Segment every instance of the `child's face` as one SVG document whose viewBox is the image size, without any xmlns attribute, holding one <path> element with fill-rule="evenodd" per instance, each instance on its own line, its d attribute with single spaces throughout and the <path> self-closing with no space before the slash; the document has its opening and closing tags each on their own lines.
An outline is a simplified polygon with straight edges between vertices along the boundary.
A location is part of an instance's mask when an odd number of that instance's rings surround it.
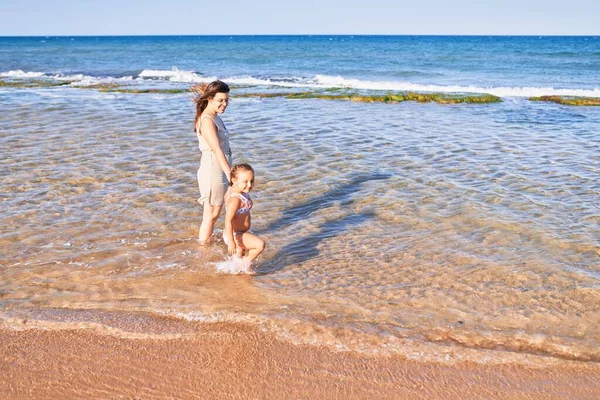
<svg viewBox="0 0 600 400">
<path fill-rule="evenodd" d="M 237 177 L 232 179 L 233 187 L 241 192 L 249 193 L 253 189 L 254 185 L 254 173 L 251 171 L 242 171 L 237 173 Z"/>
</svg>

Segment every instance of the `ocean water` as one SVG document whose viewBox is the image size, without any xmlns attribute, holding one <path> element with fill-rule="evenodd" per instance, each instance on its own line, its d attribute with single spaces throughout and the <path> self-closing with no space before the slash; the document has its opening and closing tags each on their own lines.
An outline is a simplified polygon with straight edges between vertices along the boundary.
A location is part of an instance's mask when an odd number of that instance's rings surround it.
<svg viewBox="0 0 600 400">
<path fill-rule="evenodd" d="M 115 317 L 134 323 L 140 312 L 189 320 L 247 322 L 286 340 L 382 356 L 394 354 L 421 361 L 544 364 L 600 361 L 600 107 L 577 107 L 528 100 L 534 95 L 600 96 L 600 40 L 595 37 L 276 36 L 221 36 L 217 37 L 60 37 L 0 38 L 0 81 L 20 84 L 0 86 L 0 165 L 2 211 L 0 241 L 0 313 L 4 326 L 22 329 L 24 322 L 49 329 L 70 326 L 106 328 Z M 182 89 L 217 77 L 232 85 L 232 102 L 222 117 L 230 130 L 234 162 L 250 162 L 257 170 L 252 229 L 269 243 L 254 276 L 222 273 L 216 267 L 228 258 L 220 236 L 207 248 L 196 243 L 201 214 L 195 177 L 200 157 L 192 127 L 194 112 L 188 93 L 128 93 L 99 91 L 94 84 L 111 84 L 126 88 Z M 457 93 L 491 93 L 503 100 L 491 104 L 365 103 L 337 100 L 265 97 L 274 93 L 337 89 L 377 94 L 406 90 Z M 158 335 L 161 327 L 152 327 L 147 334 Z M 266 96 L 245 97 L 249 92 Z"/>
</svg>

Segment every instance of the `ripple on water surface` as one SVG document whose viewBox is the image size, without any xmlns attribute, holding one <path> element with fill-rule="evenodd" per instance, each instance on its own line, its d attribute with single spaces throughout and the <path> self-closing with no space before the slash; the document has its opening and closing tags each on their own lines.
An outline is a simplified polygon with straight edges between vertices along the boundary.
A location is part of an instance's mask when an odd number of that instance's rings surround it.
<svg viewBox="0 0 600 400">
<path fill-rule="evenodd" d="M 143 96 L 102 96 L 82 102 L 63 95 L 28 103 L 36 119 L 24 118 L 19 102 L 9 103 L 1 116 L 3 210 L 1 302 L 6 310 L 27 308 L 108 309 L 252 322 L 296 340 L 329 343 L 341 348 L 401 351 L 410 342 L 416 355 L 429 343 L 467 349 L 501 349 L 516 353 L 549 355 L 565 359 L 600 361 L 598 322 L 600 263 L 598 195 L 600 191 L 598 111 L 587 109 L 574 112 L 566 108 L 522 102 L 477 106 L 447 106 L 432 104 L 363 104 L 314 100 L 238 100 L 223 117 L 232 134 L 234 160 L 251 162 L 257 172 L 252 229 L 269 243 L 254 277 L 217 274 L 215 265 L 225 260 L 226 248 L 218 238 L 212 246 L 201 248 L 195 240 L 201 216 L 195 174 L 199 159 L 196 140 L 190 128 L 192 112 L 187 96 L 165 96 L 154 102 Z"/>
</svg>

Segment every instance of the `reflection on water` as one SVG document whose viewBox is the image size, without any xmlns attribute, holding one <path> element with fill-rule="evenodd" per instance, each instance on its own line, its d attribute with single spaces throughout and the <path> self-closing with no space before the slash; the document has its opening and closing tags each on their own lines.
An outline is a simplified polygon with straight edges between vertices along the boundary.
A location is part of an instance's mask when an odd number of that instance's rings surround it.
<svg viewBox="0 0 600 400">
<path fill-rule="evenodd" d="M 599 361 L 600 251 L 600 166 L 599 110 L 515 101 L 483 106 L 454 106 L 430 104 L 363 104 L 314 100 L 238 100 L 223 117 L 231 132 L 235 162 L 251 162 L 257 172 L 252 229 L 269 242 L 255 277 L 217 274 L 215 265 L 227 257 L 221 239 L 206 249 L 195 242 L 201 216 L 195 179 L 199 156 L 190 124 L 193 112 L 187 96 L 105 94 L 69 89 L 1 93 L 4 106 L 0 119 L 2 208 L 0 303 L 5 314 L 48 309 L 99 309 L 125 312 L 144 311 L 196 319 L 243 321 L 258 324 L 290 339 L 381 352 L 427 353 L 427 345 L 436 344 L 459 349 L 500 349 L 514 353 L 551 355 L 563 359 Z"/>
</svg>

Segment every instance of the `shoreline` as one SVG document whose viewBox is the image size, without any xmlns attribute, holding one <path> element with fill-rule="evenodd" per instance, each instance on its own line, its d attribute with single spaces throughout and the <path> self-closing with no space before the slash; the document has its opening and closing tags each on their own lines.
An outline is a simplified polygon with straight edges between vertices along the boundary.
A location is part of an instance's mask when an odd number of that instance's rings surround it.
<svg viewBox="0 0 600 400">
<path fill-rule="evenodd" d="M 180 399 L 201 398 L 401 398 L 413 399 L 484 398 L 517 398 L 540 399 L 568 398 L 591 399 L 600 398 L 600 365 L 595 363 L 576 363 L 535 367 L 511 364 L 486 365 L 464 362 L 448 365 L 410 360 L 395 356 L 385 357 L 346 352 L 337 352 L 321 346 L 288 343 L 249 325 L 234 323 L 185 322 L 159 317 L 162 332 L 181 331 L 181 324 L 186 326 L 189 334 L 157 337 L 116 335 L 109 330 L 99 331 L 85 327 L 50 330 L 32 326 L 19 330 L 0 326 L 0 371 L 0 397 L 4 399 L 39 398 L 138 398 L 151 399 L 174 398 Z M 133 326 L 129 331 L 145 331 L 144 326 Z"/>
</svg>

